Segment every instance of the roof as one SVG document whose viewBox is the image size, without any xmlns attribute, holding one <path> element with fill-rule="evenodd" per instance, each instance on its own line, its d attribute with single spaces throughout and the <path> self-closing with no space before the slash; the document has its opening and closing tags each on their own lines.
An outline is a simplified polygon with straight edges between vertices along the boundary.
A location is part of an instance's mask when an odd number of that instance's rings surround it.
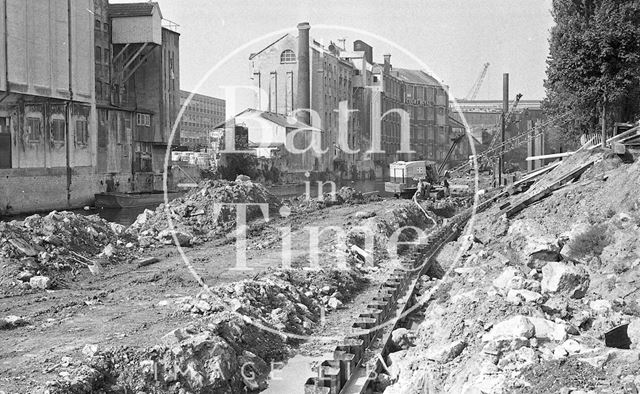
<svg viewBox="0 0 640 394">
<path fill-rule="evenodd" d="M 285 34 L 279 38 L 259 51 L 255 53 L 253 53 L 249 56 L 249 60 L 253 59 L 255 57 L 280 41 L 289 35 L 291 34 L 287 33 Z"/>
<path fill-rule="evenodd" d="M 214 128 L 221 128 L 231 124 L 238 117 L 242 115 L 252 115 L 255 117 L 260 117 L 278 125 L 282 127 L 296 129 L 309 128 L 312 127 L 292 117 L 289 117 L 281 114 L 270 112 L 258 110 L 257 109 L 247 108 L 239 113 L 233 117 L 222 122 L 214 126 Z"/>
<path fill-rule="evenodd" d="M 129 17 L 152 16 L 153 14 L 153 10 L 157 7 L 159 13 L 160 11 L 159 6 L 157 2 L 140 2 L 138 3 L 125 3 L 109 4 L 108 12 L 110 17 L 115 18 Z"/>
<path fill-rule="evenodd" d="M 392 68 L 391 72 L 394 73 L 397 77 L 405 82 L 416 84 L 436 85 L 439 86 L 442 84 L 425 72 L 421 70 L 414 70 L 399 68 Z"/>
</svg>

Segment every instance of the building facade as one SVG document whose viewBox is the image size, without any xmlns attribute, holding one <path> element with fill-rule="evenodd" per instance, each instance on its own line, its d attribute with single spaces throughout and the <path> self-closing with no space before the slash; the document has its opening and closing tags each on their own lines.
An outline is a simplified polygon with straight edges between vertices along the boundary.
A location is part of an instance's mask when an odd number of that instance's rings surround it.
<svg viewBox="0 0 640 394">
<path fill-rule="evenodd" d="M 203 148 L 212 149 L 212 134 L 214 127 L 225 120 L 225 100 L 200 94 L 194 94 L 189 103 L 185 104 L 191 92 L 180 90 L 180 105 L 185 107 L 180 124 L 180 145 L 186 147 L 190 150 L 199 150 Z"/>
<path fill-rule="evenodd" d="M 353 42 L 353 50 L 347 50 L 344 40 L 324 46 L 309 36 L 310 25 L 302 23 L 298 25 L 298 36 L 287 34 L 249 57 L 254 85 L 258 90 L 256 105 L 257 109 L 292 116 L 298 108 L 310 108 L 314 115 L 307 119 L 298 117 L 303 123 L 307 123 L 321 131 L 322 147 L 327 152 L 307 160 L 314 165 L 303 167 L 300 171 L 329 171 L 347 178 L 369 178 L 374 172 L 378 177 L 387 175 L 389 163 L 398 160 L 442 160 L 450 146 L 450 128 L 448 124 L 448 89 L 423 71 L 398 68 L 392 68 L 389 56 L 385 56 L 385 63 L 374 63 L 373 48 L 361 40 Z M 401 128 L 403 120 L 408 123 L 410 154 L 401 152 Z M 379 152 L 370 153 L 376 141 L 380 141 Z M 402 112 L 407 112 L 408 117 L 403 117 Z"/>
<path fill-rule="evenodd" d="M 164 164 L 164 157 L 179 105 L 179 33 L 161 27 L 162 17 L 157 3 L 110 4 L 105 0 L 40 0 L 36 2 L 17 0 L 1 0 L 0 5 L 0 105 L 0 184 L 0 214 L 71 208 L 91 204 L 96 193 L 107 191 L 149 191 L 160 188 Z"/>
</svg>

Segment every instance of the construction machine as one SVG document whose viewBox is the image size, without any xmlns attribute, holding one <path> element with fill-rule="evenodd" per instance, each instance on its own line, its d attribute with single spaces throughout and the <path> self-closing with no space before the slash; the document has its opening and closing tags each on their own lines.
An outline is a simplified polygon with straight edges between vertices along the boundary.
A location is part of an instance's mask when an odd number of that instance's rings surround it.
<svg viewBox="0 0 640 394">
<path fill-rule="evenodd" d="M 436 163 L 428 160 L 420 160 L 418 161 L 397 161 L 390 164 L 389 168 L 390 180 L 385 183 L 385 191 L 394 194 L 395 197 L 412 197 L 418 189 L 418 183 L 421 179 L 435 186 L 439 183 L 439 176 L 436 169 Z M 431 190 L 438 195 L 438 187 Z"/>
</svg>

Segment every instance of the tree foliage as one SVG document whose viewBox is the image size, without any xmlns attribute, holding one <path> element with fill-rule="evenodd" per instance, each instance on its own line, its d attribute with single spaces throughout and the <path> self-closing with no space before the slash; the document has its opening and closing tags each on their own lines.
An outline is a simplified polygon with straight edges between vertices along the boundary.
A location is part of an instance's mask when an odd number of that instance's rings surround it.
<svg viewBox="0 0 640 394">
<path fill-rule="evenodd" d="M 550 45 L 550 54 L 547 60 L 547 77 L 545 84 L 547 95 L 543 106 L 551 115 L 558 115 L 570 110 L 572 122 L 567 124 L 566 129 L 573 134 L 597 131 L 603 106 L 607 109 L 607 122 L 635 120 L 640 113 L 640 0 L 554 0 L 552 13 L 556 24 L 551 30 Z"/>
</svg>

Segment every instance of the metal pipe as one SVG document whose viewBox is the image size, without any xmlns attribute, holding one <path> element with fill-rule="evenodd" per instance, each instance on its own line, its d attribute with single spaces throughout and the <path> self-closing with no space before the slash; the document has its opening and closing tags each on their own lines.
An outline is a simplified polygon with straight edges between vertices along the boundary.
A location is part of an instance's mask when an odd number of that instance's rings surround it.
<svg viewBox="0 0 640 394">
<path fill-rule="evenodd" d="M 506 116 L 509 110 L 509 74 L 504 72 L 503 77 L 503 110 L 501 118 L 502 122 L 501 123 L 501 151 L 498 166 L 498 182 L 499 186 L 502 186 L 503 171 L 504 165 L 504 160 L 505 146 L 504 146 L 506 130 Z"/>
</svg>

